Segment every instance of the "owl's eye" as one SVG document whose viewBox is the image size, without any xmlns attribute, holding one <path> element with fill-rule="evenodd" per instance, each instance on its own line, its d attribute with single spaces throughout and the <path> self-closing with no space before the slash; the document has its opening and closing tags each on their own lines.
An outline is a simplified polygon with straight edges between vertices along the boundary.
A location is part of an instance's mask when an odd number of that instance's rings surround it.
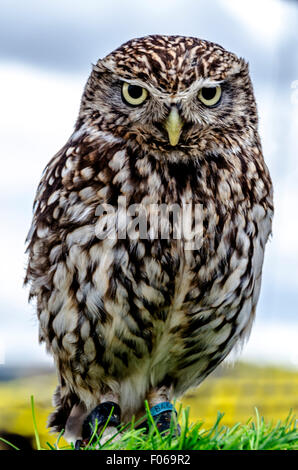
<svg viewBox="0 0 298 470">
<path fill-rule="evenodd" d="M 138 106 L 142 104 L 146 99 L 148 95 L 148 93 L 146 89 L 139 86 L 130 84 L 125 82 L 122 87 L 122 97 L 124 101 L 124 102 L 132 106 Z"/>
<path fill-rule="evenodd" d="M 198 97 L 201 102 L 205 105 L 209 107 L 212 107 L 218 104 L 220 100 L 222 93 L 220 85 L 215 87 L 204 87 L 199 90 Z"/>
</svg>

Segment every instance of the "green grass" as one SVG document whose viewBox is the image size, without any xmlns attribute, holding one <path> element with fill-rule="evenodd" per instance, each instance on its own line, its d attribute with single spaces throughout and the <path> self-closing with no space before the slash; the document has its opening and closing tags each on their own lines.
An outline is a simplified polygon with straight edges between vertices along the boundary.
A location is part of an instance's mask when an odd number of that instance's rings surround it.
<svg viewBox="0 0 298 470">
<path fill-rule="evenodd" d="M 259 416 L 257 409 L 255 418 L 244 424 L 238 423 L 231 428 L 221 425 L 223 414 L 219 413 L 213 426 L 209 429 L 204 429 L 204 422 L 189 423 L 189 407 L 185 408 L 180 407 L 177 418 L 181 427 L 181 434 L 178 438 L 175 434 L 176 423 L 173 419 L 170 431 L 167 435 L 161 435 L 158 430 L 149 411 L 148 405 L 146 402 L 147 416 L 149 424 L 149 433 L 141 429 L 135 429 L 138 423 L 133 422 L 121 428 L 117 439 L 112 438 L 103 445 L 100 444 L 100 439 L 104 430 L 103 428 L 98 436 L 95 428 L 91 441 L 84 450 L 185 450 L 298 450 L 298 435 L 297 420 L 291 411 L 285 421 L 279 421 L 275 424 L 265 422 L 264 418 Z M 33 425 L 37 450 L 74 450 L 73 445 L 65 446 L 60 446 L 61 432 L 53 446 L 49 442 L 45 448 L 41 446 L 36 422 L 33 396 L 31 402 Z M 11 445 L 13 449 L 18 450 L 15 446 L 0 438 L 4 442 Z"/>
</svg>

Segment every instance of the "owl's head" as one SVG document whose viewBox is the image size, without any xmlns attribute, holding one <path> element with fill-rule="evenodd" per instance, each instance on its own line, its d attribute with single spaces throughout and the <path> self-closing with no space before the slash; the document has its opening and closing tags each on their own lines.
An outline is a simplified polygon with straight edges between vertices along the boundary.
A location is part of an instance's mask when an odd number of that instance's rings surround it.
<svg viewBox="0 0 298 470">
<path fill-rule="evenodd" d="M 130 142 L 136 142 L 141 145 L 160 152 L 188 154 L 216 150 L 216 146 L 230 147 L 242 138 L 247 142 L 253 141 L 257 123 L 257 114 L 254 96 L 246 62 L 216 44 L 190 37 L 172 36 L 150 36 L 129 41 L 100 61 L 94 66 L 83 95 L 79 119 L 79 123 L 86 122 L 98 125 L 101 131 L 105 131 Z"/>
</svg>

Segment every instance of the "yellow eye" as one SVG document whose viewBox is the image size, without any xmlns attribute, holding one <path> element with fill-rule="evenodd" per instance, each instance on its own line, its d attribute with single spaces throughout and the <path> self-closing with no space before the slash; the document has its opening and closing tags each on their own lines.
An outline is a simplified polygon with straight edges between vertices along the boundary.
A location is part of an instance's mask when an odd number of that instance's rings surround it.
<svg viewBox="0 0 298 470">
<path fill-rule="evenodd" d="M 146 89 L 139 86 L 130 84 L 125 82 L 122 87 L 122 97 L 124 101 L 128 104 L 132 106 L 138 106 L 142 104 L 146 99 L 148 95 L 148 93 Z"/>
<path fill-rule="evenodd" d="M 222 93 L 220 85 L 215 87 L 204 87 L 199 90 L 198 97 L 201 102 L 205 105 L 210 107 L 214 106 L 219 103 Z"/>
</svg>

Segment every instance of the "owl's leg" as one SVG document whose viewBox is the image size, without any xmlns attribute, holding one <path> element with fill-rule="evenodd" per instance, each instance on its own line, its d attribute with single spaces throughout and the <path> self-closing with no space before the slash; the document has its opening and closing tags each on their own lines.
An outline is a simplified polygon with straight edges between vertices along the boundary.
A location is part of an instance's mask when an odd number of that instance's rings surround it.
<svg viewBox="0 0 298 470">
<path fill-rule="evenodd" d="M 117 427 L 121 424 L 121 411 L 119 405 L 119 396 L 111 392 L 109 392 L 101 396 L 100 402 L 89 414 L 85 413 L 82 420 L 80 418 L 81 436 L 76 442 L 75 446 L 77 450 L 82 446 L 87 445 L 96 429 L 98 435 L 107 422 L 108 422 L 107 426 L 102 435 L 100 441 L 101 445 L 102 445 L 118 433 Z M 78 423 L 76 427 L 80 427 Z"/>
<path fill-rule="evenodd" d="M 171 425 L 171 421 L 176 413 L 174 406 L 170 403 L 173 397 L 173 393 L 172 386 L 169 387 L 164 385 L 162 386 L 151 389 L 147 396 L 148 403 L 149 405 L 151 414 L 153 418 L 160 433 L 162 433 L 170 430 Z M 176 434 L 179 435 L 180 433 L 180 427 L 177 422 L 176 430 Z"/>
<path fill-rule="evenodd" d="M 79 403 L 81 404 L 74 405 L 66 422 L 65 429 L 63 436 L 68 442 L 76 443 L 77 441 L 82 442 L 82 432 L 83 424 L 85 420 L 88 415 L 88 412 L 83 404 Z"/>
</svg>

